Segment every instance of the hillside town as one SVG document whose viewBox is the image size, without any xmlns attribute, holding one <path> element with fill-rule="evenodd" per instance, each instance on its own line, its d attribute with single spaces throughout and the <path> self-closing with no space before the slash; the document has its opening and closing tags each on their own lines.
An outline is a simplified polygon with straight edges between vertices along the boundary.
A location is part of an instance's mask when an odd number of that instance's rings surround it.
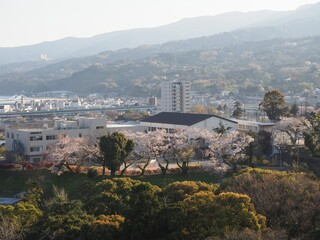
<svg viewBox="0 0 320 240">
<path fill-rule="evenodd" d="M 261 106 L 263 99 L 256 98 L 251 102 L 240 103 L 231 97 L 220 95 L 215 104 L 210 105 L 212 100 L 204 100 L 206 96 L 200 96 L 193 93 L 190 82 L 186 81 L 176 81 L 170 82 L 166 81 L 161 83 L 161 98 L 151 97 L 147 99 L 139 98 L 112 98 L 104 99 L 94 94 L 82 99 L 74 97 L 70 100 L 66 96 L 67 92 L 46 93 L 46 98 L 28 98 L 24 96 L 17 96 L 7 99 L 8 103 L 2 107 L 10 110 L 1 118 L 3 135 L 5 140 L 6 155 L 5 160 L 9 162 L 15 162 L 17 158 L 23 157 L 27 163 L 38 163 L 44 161 L 50 146 L 55 143 L 60 135 L 68 136 L 72 138 L 92 137 L 98 134 L 102 135 L 125 131 L 140 132 L 163 130 L 169 133 L 196 128 L 211 131 L 222 128 L 229 132 L 236 131 L 245 133 L 256 134 L 266 133 L 275 136 L 261 147 L 270 149 L 264 152 L 264 157 L 272 162 L 280 165 L 281 151 L 279 144 L 275 140 L 280 138 L 274 135 L 276 122 L 269 119 Z M 291 115 L 295 117 L 315 110 L 317 102 L 313 102 L 314 106 L 302 107 L 297 104 L 297 110 Z M 130 119 L 120 118 L 129 111 L 137 112 L 140 117 Z M 290 112 L 281 114 L 281 119 L 288 119 Z M 290 141 L 290 136 L 284 136 L 281 142 Z M 217 110 L 222 104 L 226 109 Z M 47 97 L 53 93 L 55 98 Z M 12 117 L 7 114 L 12 113 L 16 115 Z M 47 112 L 52 112 L 51 117 Z M 60 93 L 60 98 L 56 95 Z M 28 114 L 20 116 L 18 114 Z M 40 114 L 34 116 L 34 113 Z M 63 94 L 65 98 L 61 98 Z M 302 139 L 302 135 L 298 137 Z"/>
<path fill-rule="evenodd" d="M 319 0 L 275 1 L 228 0 L 224 1 L 194 0 L 182 1 L 77 0 L 59 1 L 14 0 L 1 2 L 0 19 L 0 240 L 320 240 L 320 4 Z"/>
</svg>

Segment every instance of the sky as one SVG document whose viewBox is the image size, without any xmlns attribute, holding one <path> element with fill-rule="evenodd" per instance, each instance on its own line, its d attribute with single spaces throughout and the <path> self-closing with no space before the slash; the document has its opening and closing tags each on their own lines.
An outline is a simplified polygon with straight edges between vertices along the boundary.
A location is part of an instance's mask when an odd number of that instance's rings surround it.
<svg viewBox="0 0 320 240">
<path fill-rule="evenodd" d="M 35 44 L 36 43 L 55 40 L 70 36 L 75 37 L 90 37 L 97 34 L 128 29 L 153 27 L 168 24 L 186 18 L 201 16 L 215 15 L 227 12 L 236 11 L 246 12 L 260 10 L 274 10 L 278 11 L 293 10 L 302 5 L 319 2 L 320 0 L 0 0 L 0 47 L 10 47 Z"/>
</svg>

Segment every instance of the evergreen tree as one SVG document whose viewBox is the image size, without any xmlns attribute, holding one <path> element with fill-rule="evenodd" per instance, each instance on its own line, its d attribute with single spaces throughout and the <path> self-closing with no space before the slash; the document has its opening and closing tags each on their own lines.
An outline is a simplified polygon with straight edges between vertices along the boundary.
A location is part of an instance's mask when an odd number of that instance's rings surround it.
<svg viewBox="0 0 320 240">
<path fill-rule="evenodd" d="M 291 107 L 290 110 L 290 114 L 295 117 L 296 117 L 299 111 L 299 107 L 297 103 L 295 102 L 294 102 Z"/>
<path fill-rule="evenodd" d="M 235 119 L 241 118 L 244 112 L 242 108 L 241 107 L 241 103 L 238 101 L 237 100 L 234 104 L 234 109 L 232 115 L 232 117 L 237 118 Z"/>
<path fill-rule="evenodd" d="M 107 167 L 111 172 L 111 177 L 115 176 L 115 173 L 120 167 L 124 162 L 130 153 L 134 148 L 134 144 L 132 140 L 127 139 L 124 134 L 117 132 L 115 132 L 110 135 L 105 136 L 101 137 L 99 145 L 100 149 L 103 154 L 104 158 L 103 163 L 103 176 L 105 173 L 105 167 Z"/>
</svg>

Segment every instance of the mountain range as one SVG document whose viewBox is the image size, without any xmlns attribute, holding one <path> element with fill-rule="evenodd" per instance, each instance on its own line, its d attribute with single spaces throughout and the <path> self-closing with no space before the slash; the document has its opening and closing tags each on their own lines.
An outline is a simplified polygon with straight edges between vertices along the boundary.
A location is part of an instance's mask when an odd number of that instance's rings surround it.
<svg viewBox="0 0 320 240">
<path fill-rule="evenodd" d="M 272 27 L 276 29 L 274 35 L 281 37 L 299 37 L 309 35 L 319 34 L 320 30 L 320 3 L 300 7 L 294 11 L 262 11 L 242 13 L 243 12 L 234 12 L 222 14 L 214 16 L 205 16 L 185 19 L 168 25 L 153 28 L 135 29 L 107 33 L 98 35 L 88 38 L 78 38 L 70 37 L 55 41 L 39 43 L 34 45 L 8 48 L 0 48 L 0 64 L 4 64 L 38 60 L 41 54 L 46 54 L 50 59 L 61 60 L 74 57 L 86 56 L 109 50 L 116 50 L 124 48 L 134 48 L 146 44 L 162 44 L 169 41 L 173 41 L 190 39 L 238 30 L 246 29 Z"/>
<path fill-rule="evenodd" d="M 73 90 L 85 94 L 94 92 L 139 95 L 157 94 L 159 89 L 155 86 L 160 79 L 174 79 L 177 75 L 193 81 L 195 87 L 201 90 L 199 82 L 204 81 L 211 86 L 221 90 L 225 87 L 219 81 L 226 81 L 224 72 L 232 72 L 228 63 L 234 67 L 230 80 L 235 84 L 243 81 L 243 68 L 252 71 L 250 66 L 255 64 L 259 66 L 261 71 L 252 76 L 245 75 L 251 82 L 255 82 L 253 76 L 259 77 L 261 88 L 266 85 L 260 82 L 262 78 L 271 85 L 273 76 L 265 77 L 272 74 L 285 77 L 281 72 L 286 65 L 296 68 L 306 67 L 300 60 L 308 61 L 314 68 L 318 59 L 315 55 L 319 52 L 319 47 L 315 42 L 320 34 L 320 3 L 302 6 L 294 11 L 280 12 L 264 11 L 244 13 L 235 12 L 214 16 L 209 16 L 186 19 L 164 26 L 147 29 L 137 29 L 103 34 L 86 39 L 69 38 L 56 41 L 15 48 L 0 48 L 0 84 L 5 87 L 0 88 L 0 94 L 12 94 L 21 93 L 32 94 L 43 91 L 60 90 Z M 247 65 L 235 64 L 234 60 L 242 61 L 242 55 L 247 55 L 246 51 L 253 55 L 257 58 L 251 58 Z M 55 60 L 45 61 L 35 60 L 39 54 L 45 54 Z M 270 56 L 270 52 L 265 52 L 262 48 L 268 48 L 274 56 Z M 281 62 L 281 58 L 287 58 L 292 60 Z M 207 72 L 206 68 L 212 68 L 216 70 Z M 268 59 L 268 64 L 263 63 L 262 59 Z M 271 65 L 278 61 L 277 68 Z M 233 55 L 234 59 L 229 59 L 228 54 Z M 310 78 L 318 76 L 316 71 Z M 300 53 L 304 48 L 306 52 L 304 55 Z M 282 86 L 276 80 L 272 83 Z M 237 52 L 239 47 L 243 52 Z M 217 78 L 217 72 L 222 73 Z M 287 77 L 293 77 L 291 72 Z M 220 60 L 226 63 L 221 65 Z M 298 55 L 301 59 L 295 59 Z M 296 74 L 302 77 L 306 75 Z"/>
</svg>

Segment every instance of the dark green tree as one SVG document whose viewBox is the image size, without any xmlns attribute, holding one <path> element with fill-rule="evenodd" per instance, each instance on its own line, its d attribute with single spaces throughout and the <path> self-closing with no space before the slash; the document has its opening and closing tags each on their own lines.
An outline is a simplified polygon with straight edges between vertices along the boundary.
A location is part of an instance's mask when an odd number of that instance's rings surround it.
<svg viewBox="0 0 320 240">
<path fill-rule="evenodd" d="M 23 199 L 24 202 L 30 203 L 39 208 L 43 199 L 43 188 L 42 184 L 43 184 L 39 175 L 37 174 L 32 178 L 27 181 L 27 188 L 28 188 L 25 195 Z"/>
<path fill-rule="evenodd" d="M 291 107 L 290 110 L 290 114 L 295 117 L 296 117 L 299 111 L 299 107 L 297 103 L 295 102 L 294 102 Z"/>
<path fill-rule="evenodd" d="M 233 109 L 232 117 L 236 118 L 237 119 L 242 117 L 244 112 L 242 108 L 241 107 L 241 103 L 238 101 L 237 100 L 234 104 L 234 111 Z"/>
<path fill-rule="evenodd" d="M 225 125 L 220 121 L 219 123 L 219 127 L 213 128 L 213 132 L 214 131 L 219 134 L 225 134 L 229 129 L 230 131 L 231 127 L 225 127 Z"/>
<path fill-rule="evenodd" d="M 65 191 L 62 189 L 53 188 L 53 196 L 46 204 L 44 208 L 43 214 L 33 229 L 33 231 L 27 239 L 42 239 L 46 240 L 57 239 L 62 240 L 81 239 L 82 231 L 83 229 L 87 229 L 93 221 L 94 217 L 86 213 L 83 209 L 83 203 L 79 200 L 69 200 Z"/>
<path fill-rule="evenodd" d="M 261 101 L 260 106 L 263 111 L 265 111 L 269 119 L 277 121 L 281 119 L 279 118 L 285 114 L 287 109 L 287 105 L 285 100 L 283 94 L 277 90 L 273 90 L 268 92 L 264 95 L 263 103 Z"/>
<path fill-rule="evenodd" d="M 132 140 L 126 138 L 124 134 L 117 132 L 115 132 L 110 135 L 105 136 L 101 137 L 99 145 L 100 149 L 103 154 L 104 157 L 103 162 L 103 175 L 105 175 L 105 168 L 107 167 L 111 172 L 111 176 L 114 177 L 116 172 L 124 162 L 130 153 L 134 148 L 134 144 Z"/>
<path fill-rule="evenodd" d="M 305 146 L 310 150 L 313 156 L 320 156 L 320 114 L 311 113 L 309 117 L 308 115 L 308 119 L 311 125 L 311 128 L 303 133 L 304 135 Z"/>
</svg>

